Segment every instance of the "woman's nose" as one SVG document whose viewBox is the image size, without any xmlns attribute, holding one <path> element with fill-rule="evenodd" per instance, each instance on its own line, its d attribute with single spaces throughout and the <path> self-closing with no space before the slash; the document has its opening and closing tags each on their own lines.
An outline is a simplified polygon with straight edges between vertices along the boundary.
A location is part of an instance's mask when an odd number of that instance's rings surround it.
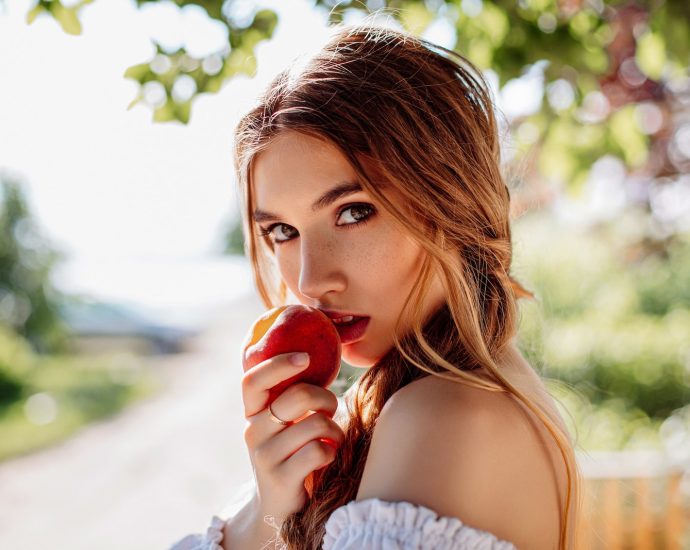
<svg viewBox="0 0 690 550">
<path fill-rule="evenodd" d="M 344 291 L 347 283 L 343 267 L 339 261 L 334 246 L 328 243 L 307 242 L 303 237 L 301 241 L 301 259 L 298 289 L 303 296 L 317 300 L 330 293 Z"/>
</svg>

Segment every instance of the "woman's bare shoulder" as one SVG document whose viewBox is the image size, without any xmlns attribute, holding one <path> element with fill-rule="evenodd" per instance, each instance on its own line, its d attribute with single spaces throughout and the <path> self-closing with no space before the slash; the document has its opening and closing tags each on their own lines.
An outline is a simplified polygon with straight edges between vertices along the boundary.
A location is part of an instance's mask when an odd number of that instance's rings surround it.
<svg viewBox="0 0 690 550">
<path fill-rule="evenodd" d="M 554 462 L 560 461 L 556 455 L 544 451 L 544 438 L 534 422 L 517 404 L 510 394 L 483 390 L 454 381 L 431 375 L 415 381 L 396 392 L 386 404 L 377 423 L 357 499 L 376 497 L 391 500 L 405 500 L 426 505 L 445 515 L 459 517 L 469 524 L 522 544 L 517 547 L 546 548 L 558 533 L 560 484 L 558 472 L 554 473 Z M 535 517 L 540 517 L 537 535 L 533 528 L 525 530 L 526 525 L 536 526 Z"/>
<path fill-rule="evenodd" d="M 468 383 L 456 375 L 445 373 L 445 377 L 430 375 L 414 381 L 394 394 L 400 398 L 405 395 L 417 394 L 426 402 L 442 403 L 446 406 L 457 406 L 463 415 L 471 411 L 477 414 L 487 410 L 494 411 L 500 410 L 504 414 L 511 410 L 538 420 L 533 412 L 511 393 L 505 390 L 494 391 L 480 388 L 475 384 Z M 504 378 L 547 414 L 548 417 L 558 425 L 560 429 L 567 433 L 567 428 L 543 380 L 523 356 L 515 344 L 511 342 L 497 362 L 498 370 Z M 467 372 L 486 384 L 497 385 L 495 378 L 483 368 Z"/>
</svg>

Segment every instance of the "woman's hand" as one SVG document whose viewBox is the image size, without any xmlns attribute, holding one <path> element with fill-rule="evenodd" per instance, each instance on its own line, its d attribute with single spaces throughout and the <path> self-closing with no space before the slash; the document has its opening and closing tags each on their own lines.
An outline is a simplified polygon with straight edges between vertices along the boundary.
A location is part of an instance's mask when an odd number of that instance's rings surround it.
<svg viewBox="0 0 690 550">
<path fill-rule="evenodd" d="M 335 457 L 336 449 L 344 439 L 344 432 L 332 418 L 337 410 L 338 402 L 334 393 L 319 386 L 299 382 L 290 386 L 273 401 L 270 408 L 279 419 L 290 421 L 290 425 L 280 425 L 270 419 L 268 408 L 269 389 L 305 369 L 308 364 L 308 354 L 293 353 L 277 355 L 255 366 L 245 373 L 242 383 L 243 400 L 248 423 L 243 434 L 253 467 L 257 490 L 257 504 L 261 514 L 274 516 L 279 523 L 290 514 L 299 511 L 310 497 L 305 488 L 305 479 L 314 471 L 330 463 Z M 299 364 L 299 355 L 304 357 L 305 363 Z"/>
</svg>

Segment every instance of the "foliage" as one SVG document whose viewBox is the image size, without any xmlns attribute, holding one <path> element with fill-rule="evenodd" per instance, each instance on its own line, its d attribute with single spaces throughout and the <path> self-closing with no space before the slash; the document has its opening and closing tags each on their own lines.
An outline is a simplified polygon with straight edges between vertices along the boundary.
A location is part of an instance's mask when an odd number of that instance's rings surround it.
<svg viewBox="0 0 690 550">
<path fill-rule="evenodd" d="M 278 18 L 272 10 L 254 8 L 250 14 L 239 15 L 235 7 L 238 2 L 231 0 L 174 0 L 174 4 L 183 10 L 187 8 L 202 8 L 208 17 L 223 26 L 227 33 L 228 43 L 223 50 L 201 57 L 192 55 L 183 48 L 170 52 L 154 40 L 155 54 L 150 60 L 128 67 L 124 76 L 139 83 L 141 89 L 129 107 L 141 102 L 148 104 L 153 110 L 153 119 L 158 122 L 173 121 L 188 122 L 193 98 L 200 94 L 217 92 L 225 82 L 239 75 L 253 75 L 256 70 L 255 48 L 261 42 L 272 37 Z M 72 34 L 80 34 L 81 28 L 78 17 L 80 10 L 94 0 L 83 0 L 69 7 L 61 0 L 39 0 L 26 17 L 30 23 L 41 13 L 54 17 L 65 31 Z M 164 0 L 135 0 L 138 6 L 159 2 Z"/>
<path fill-rule="evenodd" d="M 32 222 L 26 200 L 19 184 L 3 176 L 0 184 L 0 460 L 33 450 L 64 438 L 91 421 L 108 416 L 122 409 L 129 402 L 152 391 L 151 383 L 141 372 L 134 359 L 78 357 L 54 355 L 68 348 L 68 333 L 59 316 L 60 302 L 65 299 L 52 288 L 49 277 L 51 268 L 61 254 L 50 249 Z"/>
<path fill-rule="evenodd" d="M 652 2 L 526 0 L 489 2 L 461 2 L 437 0 L 389 0 L 382 2 L 316 0 L 314 4 L 328 14 L 329 23 L 336 23 L 355 13 L 370 13 L 376 5 L 397 19 L 402 26 L 416 34 L 422 34 L 438 19 L 452 25 L 455 32 L 454 48 L 482 68 L 494 70 L 501 86 L 524 73 L 527 68 L 540 62 L 544 73 L 544 100 L 540 112 L 530 120 L 539 133 L 528 138 L 544 147 L 542 168 L 548 176 L 573 184 L 582 183 L 592 159 L 603 153 L 618 153 L 632 169 L 642 166 L 654 139 L 668 139 L 661 127 L 650 133 L 637 119 L 644 115 L 630 108 L 618 114 L 619 108 L 651 101 L 662 109 L 664 129 L 672 128 L 671 107 L 674 86 L 684 80 L 690 53 L 690 5 L 683 0 Z M 277 21 L 277 13 L 254 6 L 248 16 L 246 5 L 233 0 L 175 0 L 175 4 L 183 10 L 191 6 L 203 8 L 210 19 L 222 24 L 227 29 L 228 47 L 203 59 L 191 56 L 183 49 L 168 52 L 157 43 L 154 58 L 129 68 L 125 75 L 143 86 L 135 102 L 145 100 L 145 87 L 153 82 L 162 87 L 153 106 L 155 120 L 188 120 L 192 98 L 199 94 L 218 91 L 224 82 L 240 74 L 253 74 L 256 68 L 255 45 L 272 37 Z M 68 8 L 59 0 L 39 0 L 27 17 L 31 22 L 40 12 L 54 16 L 67 32 L 80 32 L 77 12 L 93 0 L 84 0 Z M 190 97 L 176 101 L 172 90 L 180 78 L 192 79 L 195 90 Z M 576 138 L 564 152 L 560 146 L 563 135 L 573 136 L 568 130 L 576 130 Z M 138 6 L 162 0 L 137 0 Z"/>
<path fill-rule="evenodd" d="M 91 3 L 94 0 L 81 0 L 75 3 L 69 3 L 66 5 L 62 2 L 58 0 L 38 0 L 34 6 L 27 14 L 27 22 L 32 23 L 40 14 L 45 13 L 51 15 L 60 25 L 63 31 L 73 35 L 81 35 L 82 27 L 78 17 L 78 14 L 82 7 Z"/>
<path fill-rule="evenodd" d="M 61 297 L 50 281 L 50 271 L 61 255 L 49 247 L 33 222 L 20 183 L 0 174 L 0 325 L 6 325 L 27 339 L 36 351 L 43 353 L 65 349 L 67 332 L 59 317 L 57 305 Z"/>
<path fill-rule="evenodd" d="M 414 34 L 423 35 L 439 22 L 454 33 L 454 48 L 484 70 L 494 71 L 501 87 L 529 71 L 543 79 L 537 111 L 509 119 L 505 155 L 509 173 L 515 174 L 517 193 L 529 194 L 544 186 L 579 194 L 596 160 L 606 155 L 620 158 L 629 172 L 641 181 L 650 219 L 659 219 L 659 213 L 649 201 L 655 190 L 680 180 L 680 175 L 690 170 L 690 152 L 681 143 L 690 130 L 685 120 L 689 106 L 690 6 L 686 0 L 632 1 L 610 0 L 499 0 L 494 2 L 441 0 L 311 0 L 331 24 L 373 13 L 383 13 Z M 210 19 L 227 29 L 228 43 L 222 50 L 198 59 L 183 49 L 168 52 L 157 42 L 153 58 L 128 68 L 125 75 L 141 84 L 133 103 L 143 102 L 152 107 L 155 121 L 189 121 L 192 101 L 198 94 L 215 92 L 238 74 L 253 75 L 256 69 L 255 46 L 272 37 L 277 21 L 277 13 L 239 0 L 174 0 L 180 10 L 202 8 Z M 42 12 L 54 16 L 67 32 L 79 32 L 78 12 L 92 0 L 83 0 L 67 7 L 59 0 L 39 0 L 29 14 L 30 21 Z M 136 0 L 139 6 L 164 0 Z"/>
<path fill-rule="evenodd" d="M 228 226 L 228 231 L 226 232 L 224 254 L 240 255 L 244 255 L 244 236 L 241 218 L 237 214 L 237 217 L 231 220 Z"/>
<path fill-rule="evenodd" d="M 4 366 L 0 366 L 0 408 L 18 400 L 22 394 L 23 386 L 22 382 L 17 378 L 12 376 Z"/>
<path fill-rule="evenodd" d="M 0 325 L 0 410 L 19 400 L 24 395 L 26 388 L 24 378 L 31 368 L 34 360 L 30 347 L 25 341 L 8 328 Z"/>
<path fill-rule="evenodd" d="M 36 356 L 22 338 L 6 330 L 0 330 L 0 376 L 12 376 L 21 381 L 19 398 L 9 402 L 0 402 L 0 461 L 38 449 L 66 438 L 88 423 L 113 415 L 132 402 L 150 395 L 157 389 L 149 373 L 142 368 L 141 359 L 122 355 L 93 357 L 61 356 Z"/>
<path fill-rule="evenodd" d="M 515 223 L 515 275 L 536 293 L 537 302 L 521 301 L 520 346 L 528 359 L 545 378 L 555 381 L 557 386 L 574 389 L 569 410 L 579 411 L 579 425 L 591 430 L 591 447 L 604 444 L 621 446 L 633 438 L 639 428 L 655 434 L 664 419 L 690 406 L 690 304 L 686 274 L 690 267 L 690 234 L 677 234 L 671 245 L 661 252 L 667 256 L 664 260 L 657 255 L 636 256 L 632 247 L 626 247 L 627 237 L 620 232 L 620 224 L 609 224 L 582 231 L 561 227 L 545 216 L 534 214 Z M 611 438 L 607 440 L 593 427 L 598 423 Z M 616 424 L 616 430 L 604 429 Z"/>
</svg>

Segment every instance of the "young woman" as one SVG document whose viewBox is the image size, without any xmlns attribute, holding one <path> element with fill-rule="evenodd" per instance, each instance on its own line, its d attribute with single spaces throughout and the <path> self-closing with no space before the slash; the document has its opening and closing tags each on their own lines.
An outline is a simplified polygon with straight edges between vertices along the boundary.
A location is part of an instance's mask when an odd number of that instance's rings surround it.
<svg viewBox="0 0 690 550">
<path fill-rule="evenodd" d="M 247 372 L 242 383 L 247 423 L 245 439 L 254 469 L 255 489 L 247 505 L 227 520 L 215 517 L 205 537 L 189 535 L 174 548 L 253 550 L 270 547 L 305 550 L 462 549 L 479 548 L 545 550 L 574 548 L 581 482 L 569 433 L 542 381 L 518 351 L 515 340 L 518 322 L 517 298 L 533 296 L 511 277 L 510 194 L 500 172 L 498 133 L 490 92 L 479 72 L 464 57 L 392 29 L 364 25 L 338 29 L 319 54 L 281 73 L 236 129 L 236 169 L 243 194 L 247 248 L 259 293 L 267 308 L 292 301 L 319 308 L 333 318 L 342 338 L 344 361 L 366 370 L 345 395 L 346 411 L 336 415 L 337 398 L 329 389 L 295 383 L 267 407 L 268 389 L 305 367 L 305 356 L 277 355 Z"/>
</svg>

